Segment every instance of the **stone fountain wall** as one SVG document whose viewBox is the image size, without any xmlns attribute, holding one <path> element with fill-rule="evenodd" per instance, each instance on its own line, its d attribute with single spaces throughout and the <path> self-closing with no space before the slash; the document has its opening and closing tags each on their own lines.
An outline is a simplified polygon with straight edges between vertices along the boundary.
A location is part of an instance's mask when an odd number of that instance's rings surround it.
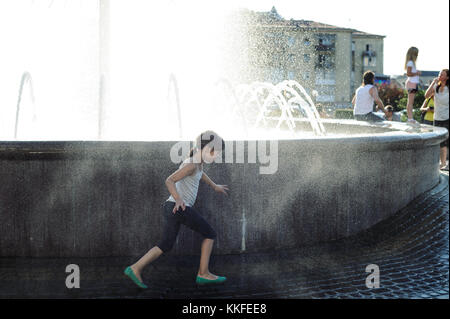
<svg viewBox="0 0 450 319">
<path fill-rule="evenodd" d="M 215 255 L 270 250 L 333 240 L 357 233 L 372 226 L 393 214 L 419 195 L 435 186 L 439 180 L 439 142 L 445 134 L 437 132 L 428 134 L 413 134 L 406 136 L 374 136 L 354 138 L 287 140 L 278 142 L 278 171 L 270 175 L 260 174 L 261 163 L 228 163 L 205 165 L 205 171 L 216 183 L 229 185 L 230 191 L 228 197 L 216 193 L 204 184 L 200 186 L 196 207 L 218 232 L 214 250 Z M 162 205 L 169 195 L 164 183 L 166 178 L 179 166 L 170 161 L 170 149 L 175 142 L 0 142 L 0 256 L 136 256 L 144 253 L 159 241 L 162 228 Z M 202 237 L 183 227 L 171 254 L 198 254 Z"/>
</svg>

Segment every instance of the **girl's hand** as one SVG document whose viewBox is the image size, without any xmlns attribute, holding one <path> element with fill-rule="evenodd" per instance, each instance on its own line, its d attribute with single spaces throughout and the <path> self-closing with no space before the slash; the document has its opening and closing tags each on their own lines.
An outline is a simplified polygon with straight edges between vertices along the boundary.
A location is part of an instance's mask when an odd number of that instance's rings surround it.
<svg viewBox="0 0 450 319">
<path fill-rule="evenodd" d="M 183 200 L 181 199 L 177 200 L 176 199 L 175 205 L 173 211 L 174 215 L 177 212 L 180 207 L 181 207 L 183 211 L 185 210 L 186 206 Z"/>
<path fill-rule="evenodd" d="M 216 185 L 214 188 L 215 191 L 221 193 L 226 194 L 224 195 L 228 195 L 226 191 L 228 191 L 229 190 L 227 186 L 228 185 Z"/>
</svg>

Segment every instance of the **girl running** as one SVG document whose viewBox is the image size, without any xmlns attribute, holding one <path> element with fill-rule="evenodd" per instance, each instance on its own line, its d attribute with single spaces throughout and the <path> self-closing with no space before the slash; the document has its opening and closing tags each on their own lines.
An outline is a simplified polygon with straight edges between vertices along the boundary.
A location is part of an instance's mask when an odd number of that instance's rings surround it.
<svg viewBox="0 0 450 319">
<path fill-rule="evenodd" d="M 147 288 L 142 279 L 141 274 L 145 266 L 158 258 L 162 253 L 170 251 L 174 244 L 181 225 L 182 224 L 201 234 L 204 238 L 201 247 L 201 251 L 200 264 L 196 279 L 196 284 L 207 284 L 224 282 L 227 278 L 212 274 L 209 270 L 209 261 L 216 233 L 203 217 L 193 207 L 196 198 L 200 180 L 204 181 L 217 192 L 227 195 L 228 187 L 225 185 L 216 185 L 203 171 L 203 163 L 212 163 L 221 153 L 224 149 L 225 145 L 223 139 L 213 131 L 206 131 L 197 138 L 195 147 L 191 150 L 188 158 L 180 165 L 179 169 L 169 176 L 166 180 L 166 185 L 171 195 L 164 204 L 163 214 L 165 222 L 161 241 L 157 245 L 152 248 L 134 264 L 126 268 L 124 273 L 134 281 L 140 288 Z"/>
</svg>

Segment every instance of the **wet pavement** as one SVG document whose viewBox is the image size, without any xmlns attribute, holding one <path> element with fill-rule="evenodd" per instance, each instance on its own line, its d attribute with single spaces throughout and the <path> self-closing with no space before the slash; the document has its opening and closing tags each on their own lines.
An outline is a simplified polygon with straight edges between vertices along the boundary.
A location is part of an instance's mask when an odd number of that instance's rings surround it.
<svg viewBox="0 0 450 319">
<path fill-rule="evenodd" d="M 422 195 L 389 219 L 356 236 L 333 242 L 311 246 L 250 254 L 241 254 L 211 257 L 210 268 L 213 273 L 227 276 L 229 281 L 219 286 L 196 287 L 195 282 L 199 256 L 184 256 L 164 255 L 144 270 L 143 277 L 149 289 L 143 290 L 134 285 L 123 273 L 124 268 L 139 257 L 102 258 L 0 258 L 0 298 L 162 298 L 166 299 L 241 298 L 366 298 L 449 299 L 449 195 L 448 172 L 442 172 L 440 183 L 432 190 Z M 80 270 L 80 288 L 67 289 L 65 267 L 70 264 L 77 264 Z M 371 274 L 365 270 L 368 265 L 377 265 L 379 269 L 379 288 L 367 288 L 365 279 Z"/>
</svg>

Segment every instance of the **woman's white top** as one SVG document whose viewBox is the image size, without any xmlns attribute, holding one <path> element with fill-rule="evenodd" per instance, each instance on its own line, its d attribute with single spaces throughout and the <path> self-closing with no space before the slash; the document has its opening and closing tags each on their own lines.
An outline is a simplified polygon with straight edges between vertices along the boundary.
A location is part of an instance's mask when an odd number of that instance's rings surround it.
<svg viewBox="0 0 450 319">
<path fill-rule="evenodd" d="M 408 61 L 406 66 L 409 67 L 411 67 L 411 72 L 413 73 L 417 73 L 417 70 L 414 62 L 412 61 Z M 420 83 L 419 76 L 417 75 L 415 76 L 409 77 L 406 79 L 410 81 L 409 82 L 418 84 Z"/>
<path fill-rule="evenodd" d="M 450 119 L 449 118 L 449 91 L 447 86 L 444 86 L 444 90 L 442 93 L 436 91 L 437 85 L 435 84 L 433 88 L 434 92 L 434 120 L 442 121 Z"/>
<path fill-rule="evenodd" d="M 356 93 L 356 97 L 354 111 L 354 115 L 364 115 L 373 112 L 374 99 L 370 93 L 370 89 L 374 86 L 370 84 L 367 85 L 363 86 L 362 86 L 357 89 Z"/>
<path fill-rule="evenodd" d="M 193 174 L 186 176 L 182 179 L 175 183 L 176 189 L 181 198 L 187 206 L 191 207 L 194 205 L 198 191 L 199 183 L 203 173 L 200 164 L 196 164 L 196 170 Z M 183 167 L 189 163 L 192 162 L 192 158 L 188 158 L 182 162 L 179 168 Z M 166 201 L 176 202 L 172 195 Z"/>
</svg>

